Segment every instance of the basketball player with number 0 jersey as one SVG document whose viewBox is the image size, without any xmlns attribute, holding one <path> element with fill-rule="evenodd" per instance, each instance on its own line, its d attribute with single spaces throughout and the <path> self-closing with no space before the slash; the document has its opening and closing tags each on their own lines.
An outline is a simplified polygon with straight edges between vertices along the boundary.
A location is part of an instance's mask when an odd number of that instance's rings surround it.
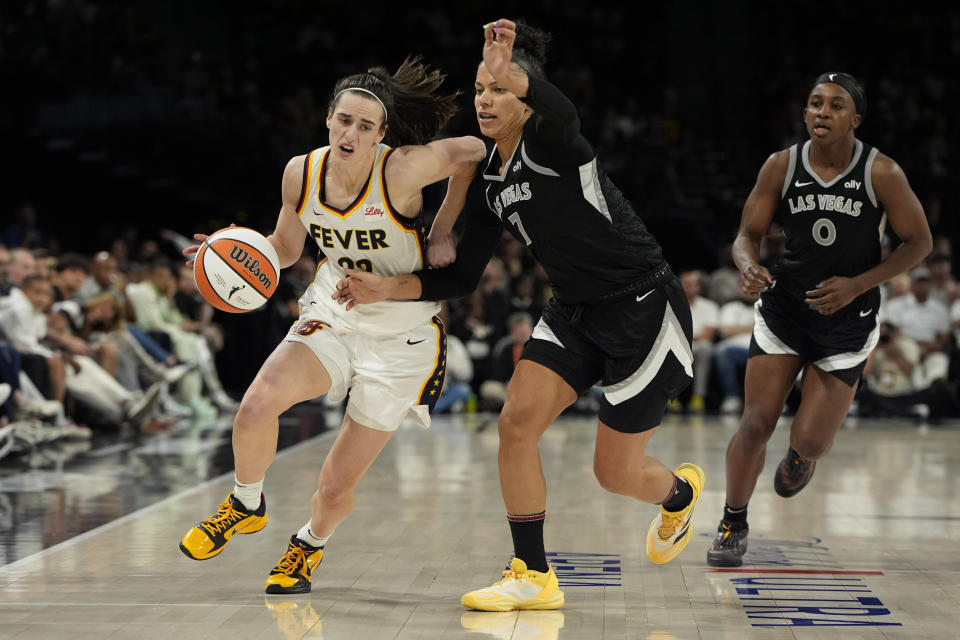
<svg viewBox="0 0 960 640">
<path fill-rule="evenodd" d="M 733 257 L 741 272 L 744 291 L 759 295 L 745 381 L 745 404 L 740 426 L 728 445 L 726 456 L 726 504 L 718 532 L 706 559 L 711 566 L 740 566 L 747 544 L 747 505 L 764 465 L 766 445 L 775 428 L 787 396 L 798 375 L 802 374 L 800 405 L 790 427 L 790 448 L 774 472 L 774 490 L 783 497 L 792 497 L 811 480 L 817 460 L 827 454 L 852 402 L 867 357 L 878 341 L 879 284 L 913 267 L 931 251 L 932 239 L 924 213 L 901 168 L 893 160 L 854 136 L 866 112 L 865 93 L 857 80 L 847 73 L 827 72 L 815 79 L 802 116 L 810 139 L 772 154 L 765 162 L 744 207 L 739 232 L 733 246 Z M 770 271 L 759 264 L 759 247 L 764 233 L 774 220 L 785 230 L 786 250 Z M 903 242 L 881 261 L 881 249 L 887 224 Z"/>
<path fill-rule="evenodd" d="M 235 488 L 215 513 L 190 529 L 180 542 L 180 550 L 191 559 L 206 560 L 221 553 L 234 534 L 256 533 L 267 524 L 266 504 L 262 491 L 264 476 L 276 453 L 279 415 L 295 404 L 326 394 L 338 400 L 351 393 L 339 434 L 322 466 L 317 489 L 312 498 L 311 518 L 292 536 L 280 561 L 268 575 L 265 591 L 273 595 L 310 592 L 313 572 L 322 560 L 326 540 L 353 509 L 355 487 L 405 417 L 429 427 L 429 413 L 442 388 L 445 365 L 445 338 L 436 303 L 381 303 L 347 315 L 329 296 L 347 268 L 388 275 L 425 268 L 425 232 L 421 216 L 422 188 L 443 179 L 469 182 L 486 150 L 482 141 L 471 136 L 430 141 L 455 111 L 455 95 L 438 94 L 444 76 L 408 58 L 392 76 L 380 66 L 339 80 L 331 95 L 327 119 L 329 145 L 290 160 L 283 175 L 283 203 L 275 230 L 269 237 L 284 268 L 301 258 L 305 236 L 311 236 L 321 249 L 316 277 L 300 300 L 301 316 L 267 360 L 242 399 L 234 424 Z M 196 245 L 183 251 L 188 256 L 197 252 Z"/>
</svg>

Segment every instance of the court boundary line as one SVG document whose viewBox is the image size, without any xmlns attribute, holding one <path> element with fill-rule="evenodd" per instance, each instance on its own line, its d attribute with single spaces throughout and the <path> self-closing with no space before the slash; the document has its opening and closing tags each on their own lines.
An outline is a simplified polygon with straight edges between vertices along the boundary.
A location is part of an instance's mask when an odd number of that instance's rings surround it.
<svg viewBox="0 0 960 640">
<path fill-rule="evenodd" d="M 63 549 L 110 530 L 136 518 L 146 515 L 165 506 L 169 503 L 200 491 L 233 475 L 235 470 L 231 470 L 213 478 L 204 481 L 199 484 L 166 497 L 157 502 L 140 508 L 54 545 L 8 564 L 0 566 L 0 576 L 4 576 L 22 565 L 45 557 Z M 278 451 L 274 458 L 276 460 L 340 432 L 339 428 L 331 429 L 291 446 Z"/>
</svg>

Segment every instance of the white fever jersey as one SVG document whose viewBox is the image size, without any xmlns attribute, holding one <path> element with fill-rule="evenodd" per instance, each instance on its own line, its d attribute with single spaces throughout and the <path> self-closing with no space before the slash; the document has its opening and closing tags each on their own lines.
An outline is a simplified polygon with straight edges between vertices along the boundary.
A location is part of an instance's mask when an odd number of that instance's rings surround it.
<svg viewBox="0 0 960 640">
<path fill-rule="evenodd" d="M 320 252 L 316 276 L 300 301 L 301 307 L 309 305 L 325 305 L 350 328 L 367 333 L 380 334 L 403 332 L 422 324 L 439 312 L 439 303 L 430 301 L 386 301 L 356 306 L 348 311 L 331 298 L 338 281 L 345 276 L 344 267 L 362 270 L 386 276 L 413 272 L 425 268 L 425 229 L 422 216 L 412 220 L 399 214 L 392 206 L 384 174 L 386 163 L 394 149 L 379 143 L 369 179 L 354 202 L 342 210 L 324 202 L 326 171 L 330 148 L 324 147 L 307 154 L 304 170 L 304 184 L 296 212 L 308 234 L 317 242 Z"/>
<path fill-rule="evenodd" d="M 856 139 L 853 157 L 845 170 L 828 182 L 823 182 L 809 165 L 810 141 L 790 147 L 788 167 L 774 219 L 783 228 L 786 238 L 785 252 L 772 269 L 777 288 L 784 288 L 801 301 L 807 292 L 831 276 L 854 277 L 877 265 L 881 260 L 881 249 L 887 217 L 875 194 L 872 181 L 872 168 L 878 150 Z"/>
</svg>

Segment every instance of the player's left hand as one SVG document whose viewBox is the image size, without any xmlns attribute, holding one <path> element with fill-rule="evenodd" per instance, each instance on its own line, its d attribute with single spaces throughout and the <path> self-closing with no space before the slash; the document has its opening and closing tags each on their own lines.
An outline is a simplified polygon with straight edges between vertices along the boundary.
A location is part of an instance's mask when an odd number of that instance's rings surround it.
<svg viewBox="0 0 960 640">
<path fill-rule="evenodd" d="M 484 25 L 484 34 L 485 40 L 483 50 L 483 61 L 487 69 L 494 78 L 502 78 L 508 72 L 510 63 L 512 59 L 512 51 L 516 36 L 516 25 L 513 21 L 506 19 L 500 19 Z"/>
<path fill-rule="evenodd" d="M 806 292 L 807 297 L 805 301 L 811 308 L 823 315 L 832 315 L 847 305 L 862 293 L 854 279 L 845 277 L 834 276 L 823 281 L 815 289 Z"/>
<path fill-rule="evenodd" d="M 331 297 L 340 304 L 345 304 L 348 311 L 358 304 L 364 304 L 378 302 L 387 299 L 388 295 L 386 284 L 386 280 L 383 276 L 360 270 L 349 269 L 343 269 L 347 275 L 337 283 L 336 288 Z"/>
<path fill-rule="evenodd" d="M 428 237 L 427 254 L 428 264 L 434 268 L 439 268 L 450 264 L 456 259 L 456 244 L 452 233 L 439 234 L 432 234 Z"/>
</svg>

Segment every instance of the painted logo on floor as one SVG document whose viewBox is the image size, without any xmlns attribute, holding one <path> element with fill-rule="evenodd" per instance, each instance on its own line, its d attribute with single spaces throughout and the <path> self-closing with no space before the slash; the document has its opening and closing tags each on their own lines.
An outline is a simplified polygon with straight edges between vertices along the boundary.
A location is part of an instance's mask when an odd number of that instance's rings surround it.
<svg viewBox="0 0 960 640">
<path fill-rule="evenodd" d="M 892 612 L 870 589 L 867 577 L 885 575 L 882 571 L 848 569 L 841 566 L 820 539 L 812 538 L 808 541 L 751 539 L 748 552 L 744 557 L 744 567 L 732 568 L 708 568 L 710 573 L 734 573 L 738 576 L 729 578 L 752 626 L 759 627 L 812 626 L 850 627 L 855 626 L 903 626 L 892 618 Z"/>
<path fill-rule="evenodd" d="M 622 563 L 619 554 L 580 553 L 572 552 L 547 552 L 547 561 L 554 568 L 560 587 L 622 586 Z"/>
</svg>

